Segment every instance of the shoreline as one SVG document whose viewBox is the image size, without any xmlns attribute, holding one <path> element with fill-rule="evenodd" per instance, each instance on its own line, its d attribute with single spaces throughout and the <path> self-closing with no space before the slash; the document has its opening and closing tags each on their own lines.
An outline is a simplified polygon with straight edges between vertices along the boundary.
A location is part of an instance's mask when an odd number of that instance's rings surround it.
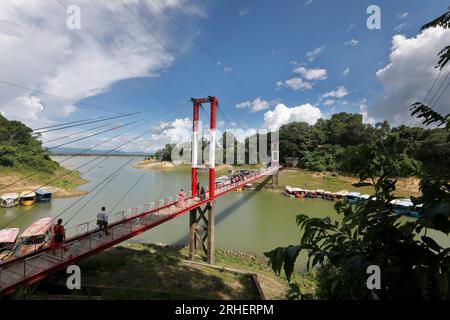
<svg viewBox="0 0 450 320">
<path fill-rule="evenodd" d="M 64 172 L 65 168 L 61 167 L 61 169 L 55 172 L 53 176 L 48 176 L 47 179 L 40 178 L 34 179 L 25 179 L 22 181 L 18 181 L 28 174 L 20 173 L 15 170 L 4 170 L 0 171 L 0 195 L 11 193 L 19 193 L 26 191 L 34 191 L 44 184 L 53 177 L 53 178 Z M 61 183 L 61 186 L 52 184 L 42 188 L 52 193 L 53 198 L 65 198 L 81 196 L 87 193 L 81 190 L 76 189 L 76 188 L 89 182 L 88 180 L 84 179 L 77 175 L 76 179 L 72 181 L 65 180 L 64 177 L 62 182 L 56 181 L 56 183 Z"/>
</svg>

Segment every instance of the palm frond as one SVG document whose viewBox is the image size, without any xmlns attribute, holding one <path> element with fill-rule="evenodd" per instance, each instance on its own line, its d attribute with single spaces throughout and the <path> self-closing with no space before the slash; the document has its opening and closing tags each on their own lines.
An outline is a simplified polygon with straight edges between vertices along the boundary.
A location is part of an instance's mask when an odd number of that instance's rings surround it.
<svg viewBox="0 0 450 320">
<path fill-rule="evenodd" d="M 422 124 L 427 125 L 434 123 L 438 123 L 437 126 L 447 125 L 445 127 L 450 127 L 450 114 L 444 116 L 438 113 L 428 106 L 420 102 L 416 102 L 411 106 L 410 110 L 412 116 L 416 116 L 417 119 L 423 118 Z"/>
<path fill-rule="evenodd" d="M 440 26 L 445 28 L 449 28 L 450 26 L 450 10 L 447 11 L 447 12 L 430 22 L 422 26 L 421 29 L 422 31 L 429 28 L 434 27 Z"/>
</svg>

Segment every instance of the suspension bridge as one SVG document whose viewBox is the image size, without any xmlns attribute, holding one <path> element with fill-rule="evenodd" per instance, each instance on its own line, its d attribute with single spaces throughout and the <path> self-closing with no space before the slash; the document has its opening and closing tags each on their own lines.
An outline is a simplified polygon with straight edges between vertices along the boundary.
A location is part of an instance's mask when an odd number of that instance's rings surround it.
<svg viewBox="0 0 450 320">
<path fill-rule="evenodd" d="M 278 143 L 271 144 L 271 166 L 254 171 L 241 180 L 218 185 L 215 182 L 216 112 L 218 101 L 216 97 L 209 97 L 197 99 L 191 99 L 193 103 L 193 129 L 192 150 L 191 189 L 188 193 L 185 201 L 179 201 L 178 196 L 171 196 L 124 211 L 113 214 L 107 228 L 108 234 L 100 231 L 95 221 L 89 221 L 66 229 L 66 251 L 60 249 L 57 255 L 53 255 L 50 248 L 38 248 L 24 255 L 15 257 L 0 263 L 0 295 L 5 296 L 23 286 L 27 286 L 37 282 L 83 259 L 96 254 L 178 217 L 183 214 L 189 213 L 189 252 L 192 260 L 196 254 L 197 250 L 202 250 L 205 254 L 209 263 L 214 265 L 215 200 L 247 184 L 263 179 L 275 181 L 279 170 L 278 159 Z M 197 194 L 197 170 L 205 166 L 198 163 L 199 108 L 205 103 L 210 103 L 210 141 L 208 170 L 209 178 L 209 183 L 204 196 Z"/>
</svg>

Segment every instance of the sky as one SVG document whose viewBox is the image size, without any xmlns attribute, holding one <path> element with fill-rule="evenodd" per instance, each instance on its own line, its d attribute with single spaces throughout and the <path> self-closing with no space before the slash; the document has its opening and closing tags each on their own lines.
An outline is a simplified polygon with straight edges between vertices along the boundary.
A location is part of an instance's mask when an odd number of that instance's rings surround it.
<svg viewBox="0 0 450 320">
<path fill-rule="evenodd" d="M 0 8 L 0 112 L 9 119 L 20 120 L 33 129 L 72 121 L 136 112 L 141 114 L 109 121 L 111 126 L 76 134 L 98 125 L 78 127 L 43 134 L 41 139 L 50 147 L 111 128 L 114 130 L 66 146 L 88 148 L 100 143 L 99 149 L 113 148 L 148 130 L 148 134 L 125 145 L 124 151 L 151 151 L 190 135 L 192 111 L 191 97 L 217 96 L 220 104 L 219 129 L 234 129 L 240 139 L 261 129 L 275 130 L 284 124 L 295 121 L 305 121 L 312 124 L 337 112 L 361 113 L 366 124 L 387 120 L 393 125 L 420 125 L 408 115 L 409 104 L 424 99 L 437 76 L 442 81 L 448 69 L 440 74 L 434 67 L 438 60 L 437 53 L 450 43 L 450 31 L 435 27 L 421 32 L 419 27 L 447 11 L 448 2 L 441 0 L 396 0 L 392 1 L 332 0 L 247 0 L 208 1 L 194 0 L 118 0 L 108 1 L 66 0 L 1 0 Z M 371 14 L 366 12 L 370 5 L 378 5 L 381 14 L 380 29 L 368 29 L 366 22 Z M 74 16 L 66 8 L 75 4 L 80 10 L 81 29 L 69 29 L 66 21 Z M 450 89 L 431 106 L 442 113 L 449 113 Z M 201 119 L 207 121 L 208 114 L 206 105 Z M 65 134 L 72 137 L 51 142 Z M 128 130 L 115 138 L 111 137 Z"/>
</svg>

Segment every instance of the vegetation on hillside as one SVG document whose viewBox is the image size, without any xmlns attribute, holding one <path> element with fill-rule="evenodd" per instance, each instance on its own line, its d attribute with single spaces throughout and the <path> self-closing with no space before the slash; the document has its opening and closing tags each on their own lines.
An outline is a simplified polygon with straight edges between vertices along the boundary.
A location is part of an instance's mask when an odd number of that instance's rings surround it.
<svg viewBox="0 0 450 320">
<path fill-rule="evenodd" d="M 392 128 L 387 122 L 379 123 L 374 126 L 363 123 L 362 114 L 337 113 L 329 119 L 319 119 L 315 125 L 311 126 L 306 123 L 292 123 L 282 126 L 280 130 L 280 154 L 284 160 L 287 157 L 297 157 L 299 161 L 299 167 L 314 171 L 335 171 L 353 174 L 359 174 L 367 164 L 373 151 L 384 154 L 385 161 L 391 162 L 392 175 L 398 177 L 405 177 L 413 175 L 420 175 L 429 169 L 450 172 L 450 168 L 446 164 L 450 162 L 450 143 L 447 139 L 448 132 L 442 128 L 425 129 L 416 127 L 408 127 L 404 125 Z"/>
<path fill-rule="evenodd" d="M 10 121 L 1 115 L 0 116 L 0 166 L 5 167 L 29 169 L 43 171 L 47 173 L 52 173 L 59 168 L 59 164 L 51 159 L 48 152 L 43 148 L 41 142 L 32 135 L 32 129 L 18 121 Z"/>
<path fill-rule="evenodd" d="M 50 155 L 39 140 L 32 133 L 32 129 L 18 121 L 10 121 L 0 114 L 0 186 L 4 192 L 18 192 L 26 188 L 33 188 L 43 184 L 49 183 L 49 185 L 58 188 L 57 195 L 62 196 L 77 195 L 79 192 L 64 192 L 69 189 L 73 189 L 77 186 L 86 182 L 80 178 L 79 172 L 70 172 L 51 159 Z"/>
</svg>

